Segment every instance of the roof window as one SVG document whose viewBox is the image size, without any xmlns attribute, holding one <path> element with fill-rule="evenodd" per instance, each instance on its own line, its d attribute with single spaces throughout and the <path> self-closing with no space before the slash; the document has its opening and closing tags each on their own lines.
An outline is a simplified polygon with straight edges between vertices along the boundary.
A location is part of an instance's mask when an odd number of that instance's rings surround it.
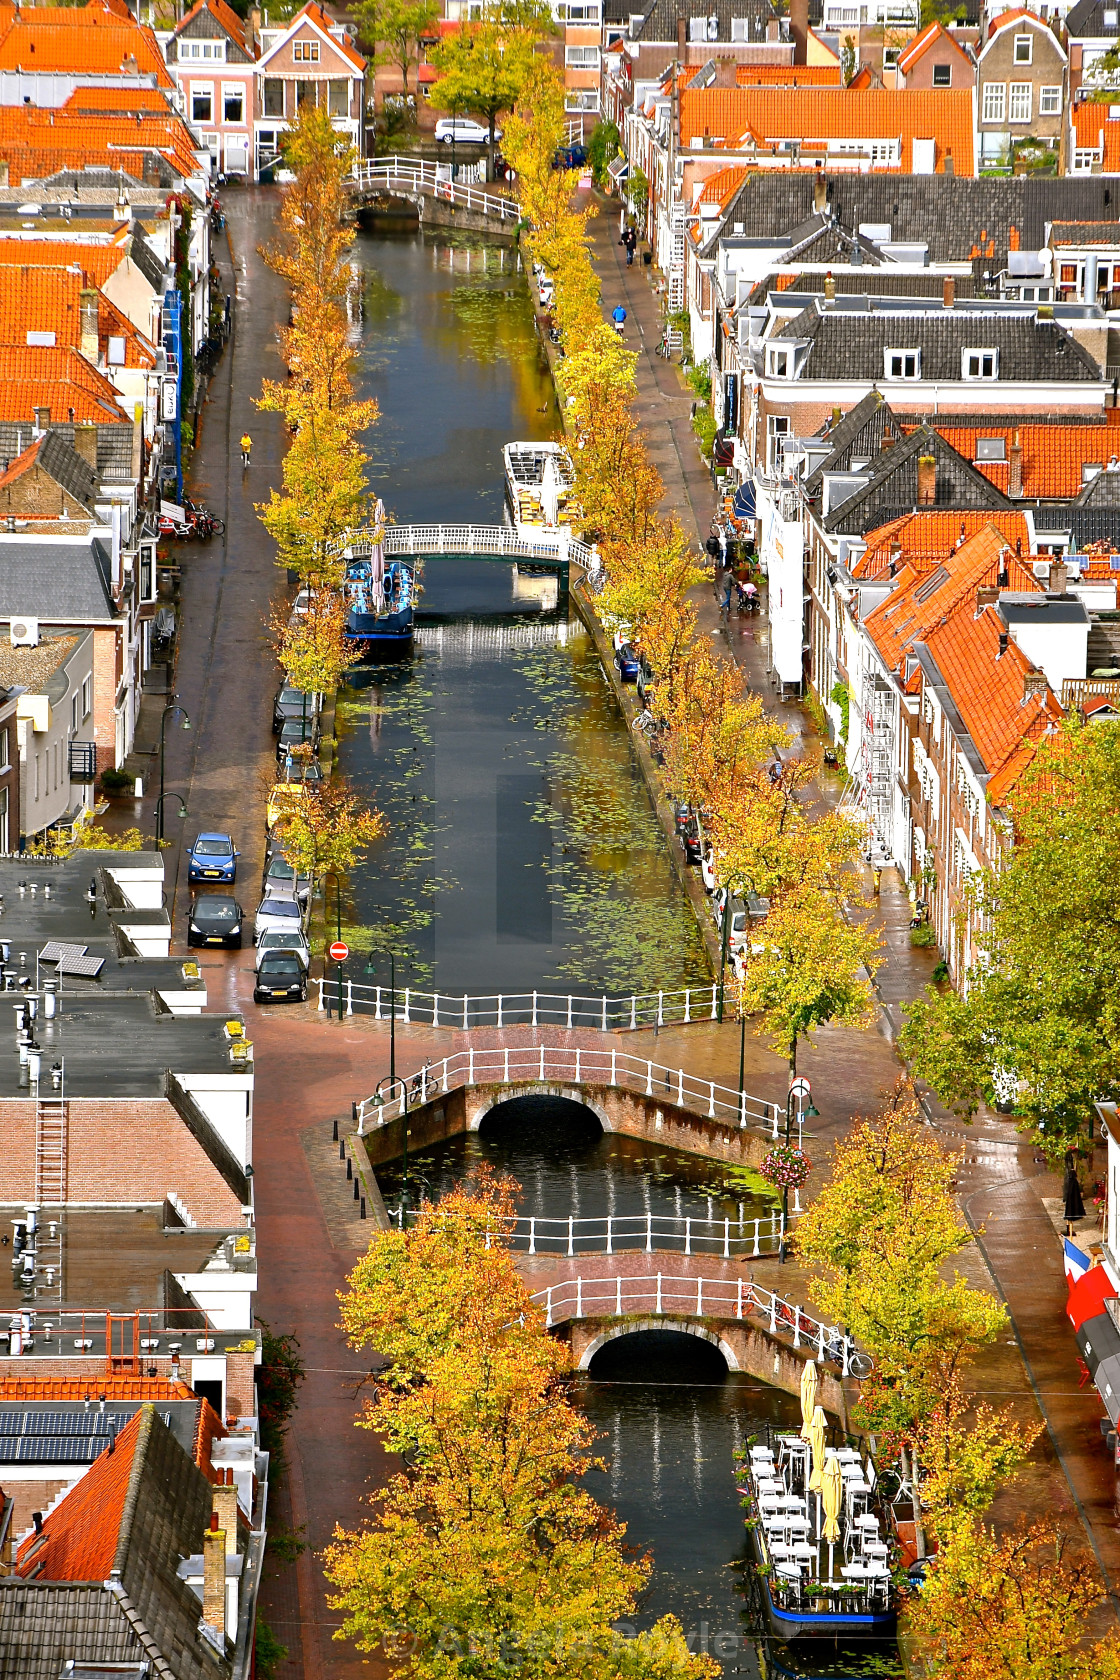
<svg viewBox="0 0 1120 1680">
<path fill-rule="evenodd" d="M 1084 462 L 1082 465 L 1082 483 L 1089 483 L 1102 473 L 1102 463 L 1098 462 Z"/>
<path fill-rule="evenodd" d="M 995 348 L 962 349 L 962 378 L 966 380 L 994 380 L 998 378 L 999 364 L 999 351 Z"/>
<path fill-rule="evenodd" d="M 980 463 L 1005 462 L 1007 458 L 1005 437 L 1001 436 L 980 437 L 976 441 L 975 462 Z"/>
<path fill-rule="evenodd" d="M 886 379 L 916 381 L 921 379 L 921 350 L 917 348 L 899 349 L 889 348 L 884 350 L 884 369 Z"/>
</svg>

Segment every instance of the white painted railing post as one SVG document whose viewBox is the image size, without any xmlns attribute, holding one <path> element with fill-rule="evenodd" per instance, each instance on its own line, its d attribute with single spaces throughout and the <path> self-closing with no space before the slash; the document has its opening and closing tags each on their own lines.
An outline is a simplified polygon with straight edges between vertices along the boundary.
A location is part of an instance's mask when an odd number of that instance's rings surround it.
<svg viewBox="0 0 1120 1680">
<path fill-rule="evenodd" d="M 662 1274 L 658 1272 L 656 1280 L 656 1312 L 659 1316 L 662 1312 Z"/>
<path fill-rule="evenodd" d="M 818 1327 L 818 1341 L 817 1356 L 819 1360 L 823 1361 L 825 1350 L 825 1328 L 822 1322 Z"/>
<path fill-rule="evenodd" d="M 795 1349 L 799 1349 L 801 1344 L 801 1312 L 799 1306 L 795 1306 L 793 1310 L 794 1320 L 794 1345 Z"/>
<path fill-rule="evenodd" d="M 685 1024 L 690 1024 L 691 1017 L 690 1010 L 691 995 L 690 990 L 686 988 L 685 993 L 684 1015 L 683 1019 Z"/>
<path fill-rule="evenodd" d="M 542 1045 L 540 1049 L 539 1079 L 543 1082 L 545 1077 L 545 1047 Z"/>
<path fill-rule="evenodd" d="M 552 1301 L 553 1291 L 552 1286 L 548 1286 L 546 1296 L 546 1328 L 551 1327 L 553 1322 L 552 1313 Z"/>
<path fill-rule="evenodd" d="M 613 1254 L 613 1219 L 608 1215 L 606 1219 L 606 1252 L 608 1256 Z"/>
<path fill-rule="evenodd" d="M 348 979 L 347 984 L 346 1009 L 346 1016 L 353 1016 L 353 981 Z"/>
<path fill-rule="evenodd" d="M 737 1294 L 736 1317 L 741 1320 L 743 1315 L 743 1287 L 742 1278 L 737 1279 Z"/>
<path fill-rule="evenodd" d="M 636 995 L 632 994 L 631 1001 L 631 1009 L 630 1022 L 631 1030 L 636 1029 L 637 1021 L 636 1007 L 637 1003 Z"/>
<path fill-rule="evenodd" d="M 622 1280 L 620 1274 L 615 1278 L 616 1286 L 616 1302 L 615 1311 L 617 1316 L 621 1316 L 622 1312 Z"/>
<path fill-rule="evenodd" d="M 683 1070 L 678 1069 L 678 1085 L 677 1100 L 679 1106 L 683 1106 L 684 1096 L 684 1087 L 683 1083 L 684 1079 Z"/>
<path fill-rule="evenodd" d="M 404 1014 L 403 1019 L 406 1024 L 411 1024 L 410 1013 L 410 989 L 406 987 L 405 991 Z"/>
<path fill-rule="evenodd" d="M 376 988 L 375 1014 L 375 1018 L 379 1020 L 382 1018 L 381 997 L 381 987 L 379 983 Z"/>
<path fill-rule="evenodd" d="M 433 1027 L 438 1027 L 439 1023 L 438 1013 L 439 1003 L 439 996 L 438 992 L 433 995 L 433 1016 L 432 1023 Z"/>
<path fill-rule="evenodd" d="M 652 1061 L 647 1061 L 647 1075 L 646 1096 L 652 1096 Z"/>
<path fill-rule="evenodd" d="M 602 1029 L 605 1033 L 607 1029 L 607 999 L 605 994 L 602 999 L 602 1009 L 601 1013 L 602 1021 Z"/>
<path fill-rule="evenodd" d="M 646 1253 L 652 1253 L 652 1214 L 647 1212 Z"/>
<path fill-rule="evenodd" d="M 718 984 L 713 984 L 710 1019 L 716 1020 L 718 1015 L 717 995 L 718 993 Z"/>
<path fill-rule="evenodd" d="M 581 1051 L 577 1045 L 575 1053 L 575 1082 L 578 1084 L 581 1080 L 581 1071 L 580 1067 Z"/>
<path fill-rule="evenodd" d="M 503 999 L 501 994 L 499 994 L 497 1000 L 498 1009 L 497 1010 L 498 1017 L 497 1024 L 499 1029 L 503 1027 L 502 1008 Z"/>
<path fill-rule="evenodd" d="M 475 1052 L 473 1046 L 469 1049 L 468 1072 L 468 1083 L 473 1086 L 475 1082 Z"/>
<path fill-rule="evenodd" d="M 708 1117 L 715 1118 L 715 1086 L 714 1082 L 710 1082 L 710 1100 Z"/>
<path fill-rule="evenodd" d="M 567 1253 L 568 1257 L 574 1256 L 574 1219 L 570 1216 L 568 1219 L 568 1242 Z"/>
<path fill-rule="evenodd" d="M 724 1225 L 724 1246 L 723 1255 L 725 1259 L 730 1258 L 730 1250 L 729 1246 L 730 1240 L 730 1220 L 725 1218 Z"/>
<path fill-rule="evenodd" d="M 462 1025 L 465 1032 L 468 1028 L 468 997 L 464 993 L 463 1002 L 463 1020 Z"/>
<path fill-rule="evenodd" d="M 663 1007 L 664 1001 L 664 991 L 658 990 L 658 1002 L 657 1023 L 660 1028 L 664 1024 L 664 1011 Z"/>
<path fill-rule="evenodd" d="M 617 1050 L 612 1047 L 611 1056 L 611 1082 L 612 1086 L 617 1085 Z"/>
<path fill-rule="evenodd" d="M 697 1288 L 696 1311 L 697 1316 L 703 1316 L 703 1284 L 704 1280 L 702 1276 L 697 1278 Z"/>
<path fill-rule="evenodd" d="M 752 1252 L 752 1257 L 757 1257 L 760 1253 L 760 1245 L 759 1247 L 760 1234 L 759 1230 L 760 1222 L 757 1218 L 754 1222 L 754 1244 Z"/>
<path fill-rule="evenodd" d="M 535 989 L 532 994 L 532 1017 L 531 1024 L 534 1029 L 538 1026 L 537 1006 L 537 999 L 538 995 Z"/>
<path fill-rule="evenodd" d="M 319 979 L 317 982 L 319 989 L 319 993 L 317 1009 L 320 1012 L 324 1012 L 326 1007 L 324 997 L 325 983 L 323 979 Z"/>
<path fill-rule="evenodd" d="M 504 1050 L 503 1075 L 504 1082 L 508 1083 L 509 1079 L 509 1050 L 506 1046 Z"/>
<path fill-rule="evenodd" d="M 583 1314 L 583 1307 L 582 1290 L 583 1282 L 582 1277 L 577 1277 L 576 1283 L 577 1287 L 576 1314 L 576 1318 L 582 1318 Z"/>
<path fill-rule="evenodd" d="M 685 1247 L 684 1252 L 686 1256 L 691 1256 L 691 1217 L 686 1217 Z"/>
<path fill-rule="evenodd" d="M 771 1334 L 776 1333 L 777 1321 L 777 1296 L 771 1293 L 769 1327 Z"/>
<path fill-rule="evenodd" d="M 567 1000 L 567 1029 L 571 1031 L 573 1018 L 573 999 L 570 993 Z"/>
</svg>

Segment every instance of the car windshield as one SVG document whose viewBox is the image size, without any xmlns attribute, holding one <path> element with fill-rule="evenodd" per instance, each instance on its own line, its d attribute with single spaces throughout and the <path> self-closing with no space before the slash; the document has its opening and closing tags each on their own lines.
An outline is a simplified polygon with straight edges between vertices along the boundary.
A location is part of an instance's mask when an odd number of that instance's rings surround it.
<svg viewBox="0 0 1120 1680">
<path fill-rule="evenodd" d="M 262 913 L 282 918 L 299 919 L 301 915 L 300 905 L 295 900 L 279 899 L 267 899 L 262 906 Z"/>
<path fill-rule="evenodd" d="M 215 898 L 197 901 L 194 913 L 196 920 L 208 920 L 214 922 L 231 921 L 239 919 L 240 913 L 235 901 Z"/>
<path fill-rule="evenodd" d="M 291 975 L 299 978 L 301 972 L 300 965 L 294 957 L 276 954 L 268 957 L 262 967 L 270 976 L 277 975 Z"/>
<path fill-rule="evenodd" d="M 296 688 L 285 688 L 280 691 L 279 704 L 301 707 L 305 698 L 310 702 L 310 696 L 305 696 L 304 692 Z"/>
<path fill-rule="evenodd" d="M 232 842 L 226 837 L 211 837 L 209 838 L 200 838 L 196 843 L 194 849 L 195 853 L 200 856 L 227 857 L 232 853 Z"/>
<path fill-rule="evenodd" d="M 281 858 L 275 858 L 268 868 L 267 874 L 270 879 L 283 880 L 294 880 L 295 872 L 291 865 Z"/>
<path fill-rule="evenodd" d="M 260 941 L 260 948 L 280 948 L 291 950 L 298 945 L 302 947 L 305 943 L 304 937 L 300 931 L 296 929 L 289 930 L 273 930 L 263 934 Z"/>
</svg>

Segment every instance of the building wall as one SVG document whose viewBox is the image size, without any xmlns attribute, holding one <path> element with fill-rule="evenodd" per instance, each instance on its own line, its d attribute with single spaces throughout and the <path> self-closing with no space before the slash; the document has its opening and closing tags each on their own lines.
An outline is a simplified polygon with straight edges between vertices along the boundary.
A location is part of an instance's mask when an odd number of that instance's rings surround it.
<svg viewBox="0 0 1120 1680">
<path fill-rule="evenodd" d="M 1062 138 L 1067 79 L 1064 56 L 1050 32 L 1023 19 L 1023 27 L 1009 26 L 992 38 L 980 57 L 977 78 L 977 121 L 982 156 L 995 155 L 1010 143 L 1034 137 L 1058 147 Z M 1030 116 L 1013 121 L 1012 84 L 1030 87 Z M 1015 42 L 1020 36 L 1031 40 L 1031 63 L 1025 64 L 1015 62 Z M 1044 113 L 1041 108 L 1043 88 L 1060 89 L 1056 112 Z M 1003 118 L 994 115 L 987 89 L 1003 87 Z"/>
<path fill-rule="evenodd" d="M 957 89 L 974 87 L 976 79 L 976 68 L 970 58 L 952 41 L 941 37 L 922 54 L 900 83 L 908 90 L 931 90 L 946 86 Z M 942 66 L 949 66 L 950 78 L 948 83 L 935 81 L 934 70 Z"/>
<path fill-rule="evenodd" d="M 85 632 L 61 669 L 66 689 L 44 707 L 41 701 L 34 709 L 35 715 L 22 715 L 19 720 L 21 833 L 33 836 L 65 815 L 78 801 L 88 805 L 92 798 L 92 784 L 71 784 L 68 765 L 70 740 L 87 739 L 93 711 L 93 632 Z M 25 698 L 23 710 L 29 714 L 32 709 Z M 47 725 L 43 729 L 33 727 L 38 720 Z M 57 688 L 57 678 L 52 680 L 52 689 Z"/>
</svg>

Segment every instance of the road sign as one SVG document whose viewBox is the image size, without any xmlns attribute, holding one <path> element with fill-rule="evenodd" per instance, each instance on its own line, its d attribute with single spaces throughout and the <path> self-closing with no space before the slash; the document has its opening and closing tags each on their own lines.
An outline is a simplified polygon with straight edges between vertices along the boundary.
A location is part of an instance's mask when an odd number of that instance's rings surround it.
<svg viewBox="0 0 1120 1680">
<path fill-rule="evenodd" d="M 341 963 L 346 961 L 349 955 L 349 946 L 344 942 L 340 940 L 331 944 L 329 948 L 329 955 L 334 962 Z"/>
<path fill-rule="evenodd" d="M 797 1077 L 790 1086 L 790 1094 L 800 1099 L 807 1099 L 811 1094 L 811 1083 L 806 1077 Z"/>
</svg>

